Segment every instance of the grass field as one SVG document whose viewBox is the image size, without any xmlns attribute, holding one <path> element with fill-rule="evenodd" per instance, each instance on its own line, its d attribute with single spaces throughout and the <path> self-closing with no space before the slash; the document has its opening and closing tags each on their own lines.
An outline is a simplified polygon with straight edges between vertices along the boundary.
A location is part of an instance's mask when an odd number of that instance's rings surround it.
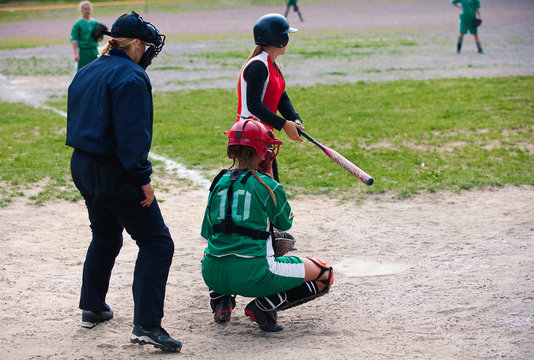
<svg viewBox="0 0 534 360">
<path fill-rule="evenodd" d="M 508 77 L 487 79 L 452 79 L 421 81 L 403 81 L 293 87 L 288 90 L 304 122 L 307 132 L 321 142 L 337 151 L 372 175 L 376 181 L 372 187 L 366 187 L 326 157 L 318 148 L 307 142 L 301 144 L 289 141 L 285 135 L 278 134 L 284 143 L 279 155 L 282 181 L 290 194 L 334 194 L 338 197 L 353 199 L 383 193 L 396 197 L 408 197 L 420 191 L 452 190 L 456 191 L 493 185 L 518 184 L 534 184 L 534 156 L 533 152 L 534 112 L 534 77 Z M 0 124 L 0 165 L 2 169 L 0 180 L 4 183 L 0 203 L 4 205 L 33 183 L 45 179 L 45 188 L 33 199 L 38 203 L 52 197 L 78 200 L 78 195 L 71 184 L 69 170 L 70 149 L 65 146 L 65 119 L 50 111 L 45 111 L 19 104 L 0 103 L 0 113 L 5 114 Z M 225 132 L 234 121 L 236 97 L 232 90 L 198 90 L 154 94 L 155 113 L 154 136 L 152 151 L 204 172 L 208 178 L 230 162 L 225 157 Z M 51 104 L 66 111 L 66 99 L 58 99 Z"/>
</svg>

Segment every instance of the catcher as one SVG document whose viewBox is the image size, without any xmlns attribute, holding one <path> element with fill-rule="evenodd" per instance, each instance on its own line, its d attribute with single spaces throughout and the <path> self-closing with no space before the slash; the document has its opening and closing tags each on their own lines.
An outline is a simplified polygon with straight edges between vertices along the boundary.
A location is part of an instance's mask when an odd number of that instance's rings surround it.
<svg viewBox="0 0 534 360">
<path fill-rule="evenodd" d="M 474 37 L 479 54 L 484 54 L 478 34 L 478 28 L 482 23 L 480 9 L 481 7 L 480 0 L 451 0 L 451 3 L 456 7 L 462 10 L 459 19 L 459 35 L 457 45 L 457 54 L 460 54 L 464 35 L 470 32 Z"/>
<path fill-rule="evenodd" d="M 235 303 L 235 295 L 255 298 L 245 308 L 245 315 L 257 323 L 260 329 L 267 332 L 277 332 L 284 329 L 277 322 L 277 311 L 284 310 L 309 301 L 327 293 L 333 282 L 333 268 L 316 258 L 301 258 L 294 256 L 276 256 L 272 243 L 273 239 L 272 226 L 285 231 L 292 226 L 293 215 L 282 185 L 267 175 L 281 143 L 266 126 L 255 120 L 248 119 L 236 122 L 227 133 L 228 137 L 227 156 L 234 161 L 230 169 L 221 171 L 212 183 L 201 231 L 201 235 L 208 243 L 202 263 L 202 275 L 207 286 L 221 298 L 215 298 L 210 293 L 212 310 L 216 311 L 219 299 L 232 300 L 232 305 L 222 318 L 227 322 Z"/>
</svg>

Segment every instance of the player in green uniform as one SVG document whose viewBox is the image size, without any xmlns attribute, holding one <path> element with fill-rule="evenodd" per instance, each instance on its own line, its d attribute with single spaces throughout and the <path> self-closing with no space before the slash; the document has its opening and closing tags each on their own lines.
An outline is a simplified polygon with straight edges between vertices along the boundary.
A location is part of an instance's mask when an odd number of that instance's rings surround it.
<svg viewBox="0 0 534 360">
<path fill-rule="evenodd" d="M 287 4 L 287 5 L 284 17 L 287 18 L 290 8 L 293 7 L 295 12 L 297 12 L 300 20 L 302 22 L 304 21 L 301 13 L 298 4 L 297 5 L 298 0 L 286 0 Z"/>
<path fill-rule="evenodd" d="M 484 54 L 480 41 L 478 34 L 478 29 L 474 22 L 475 19 L 481 19 L 481 15 L 480 10 L 481 7 L 480 0 L 451 0 L 451 3 L 456 7 L 462 10 L 459 19 L 459 35 L 457 45 L 457 53 L 460 54 L 464 35 L 469 32 L 474 35 L 474 36 L 478 51 L 479 54 Z"/>
<path fill-rule="evenodd" d="M 74 60 L 78 63 L 77 70 L 79 70 L 86 65 L 98 57 L 98 41 L 93 38 L 92 34 L 98 22 L 94 19 L 91 18 L 92 4 L 88 1 L 81 1 L 79 6 L 82 17 L 73 26 L 71 33 L 71 41 L 74 53 Z"/>
<path fill-rule="evenodd" d="M 258 324 L 261 330 L 271 332 L 279 331 L 284 328 L 276 322 L 276 312 L 304 303 L 327 293 L 333 281 L 333 269 L 317 258 L 301 258 L 294 256 L 274 257 L 272 227 L 285 231 L 292 226 L 293 215 L 282 185 L 264 173 L 268 171 L 281 143 L 266 126 L 257 121 L 248 119 L 236 122 L 228 132 L 228 156 L 237 166 L 235 170 L 223 170 L 215 179 L 211 187 L 201 233 L 208 243 L 202 263 L 202 274 L 206 284 L 218 297 L 211 295 L 211 305 L 214 312 L 219 311 L 220 322 L 228 321 L 235 302 L 229 308 L 225 303 L 231 294 L 255 298 L 245 307 L 245 314 Z"/>
</svg>

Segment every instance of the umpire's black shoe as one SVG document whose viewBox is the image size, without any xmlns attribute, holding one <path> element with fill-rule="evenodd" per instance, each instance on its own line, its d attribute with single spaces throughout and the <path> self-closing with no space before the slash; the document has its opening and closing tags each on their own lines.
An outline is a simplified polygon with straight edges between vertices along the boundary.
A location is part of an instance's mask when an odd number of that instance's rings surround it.
<svg viewBox="0 0 534 360">
<path fill-rule="evenodd" d="M 88 310 L 83 310 L 82 313 L 82 327 L 88 328 L 90 329 L 94 327 L 99 323 L 107 321 L 113 318 L 113 313 L 110 309 L 109 311 L 95 312 Z"/>
<path fill-rule="evenodd" d="M 165 351 L 174 352 L 180 352 L 182 345 L 182 343 L 176 340 L 172 339 L 168 333 L 161 327 L 146 327 L 139 325 L 134 325 L 130 340 L 131 343 L 136 343 L 140 345 L 151 344 L 155 347 L 161 349 Z"/>
</svg>

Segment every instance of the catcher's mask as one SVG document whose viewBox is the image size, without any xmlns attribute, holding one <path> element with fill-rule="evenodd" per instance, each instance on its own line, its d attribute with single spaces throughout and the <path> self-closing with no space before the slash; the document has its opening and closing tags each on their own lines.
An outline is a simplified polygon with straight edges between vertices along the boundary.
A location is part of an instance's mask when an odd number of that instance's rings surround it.
<svg viewBox="0 0 534 360">
<path fill-rule="evenodd" d="M 145 69 L 150 65 L 152 61 L 161 51 L 165 43 L 166 36 L 160 33 L 156 27 L 142 18 L 136 12 L 132 11 L 131 14 L 124 14 L 117 19 L 113 25 L 110 32 L 102 32 L 105 34 L 115 38 L 123 37 L 139 39 L 147 43 L 147 48 L 139 62 L 140 66 Z"/>
<path fill-rule="evenodd" d="M 225 132 L 228 136 L 228 148 L 233 145 L 240 145 L 252 147 L 261 159 L 259 171 L 264 173 L 269 171 L 272 164 L 277 155 L 282 142 L 274 136 L 273 132 L 264 125 L 255 120 L 247 119 L 236 122 L 229 131 Z M 228 157 L 232 158 L 231 156 L 227 150 Z"/>
<path fill-rule="evenodd" d="M 299 30 L 290 27 L 287 20 L 284 16 L 274 13 L 270 13 L 259 18 L 254 26 L 253 31 L 255 44 L 260 45 L 268 45 L 283 48 L 288 44 L 289 40 L 288 34 L 296 32 Z"/>
</svg>

